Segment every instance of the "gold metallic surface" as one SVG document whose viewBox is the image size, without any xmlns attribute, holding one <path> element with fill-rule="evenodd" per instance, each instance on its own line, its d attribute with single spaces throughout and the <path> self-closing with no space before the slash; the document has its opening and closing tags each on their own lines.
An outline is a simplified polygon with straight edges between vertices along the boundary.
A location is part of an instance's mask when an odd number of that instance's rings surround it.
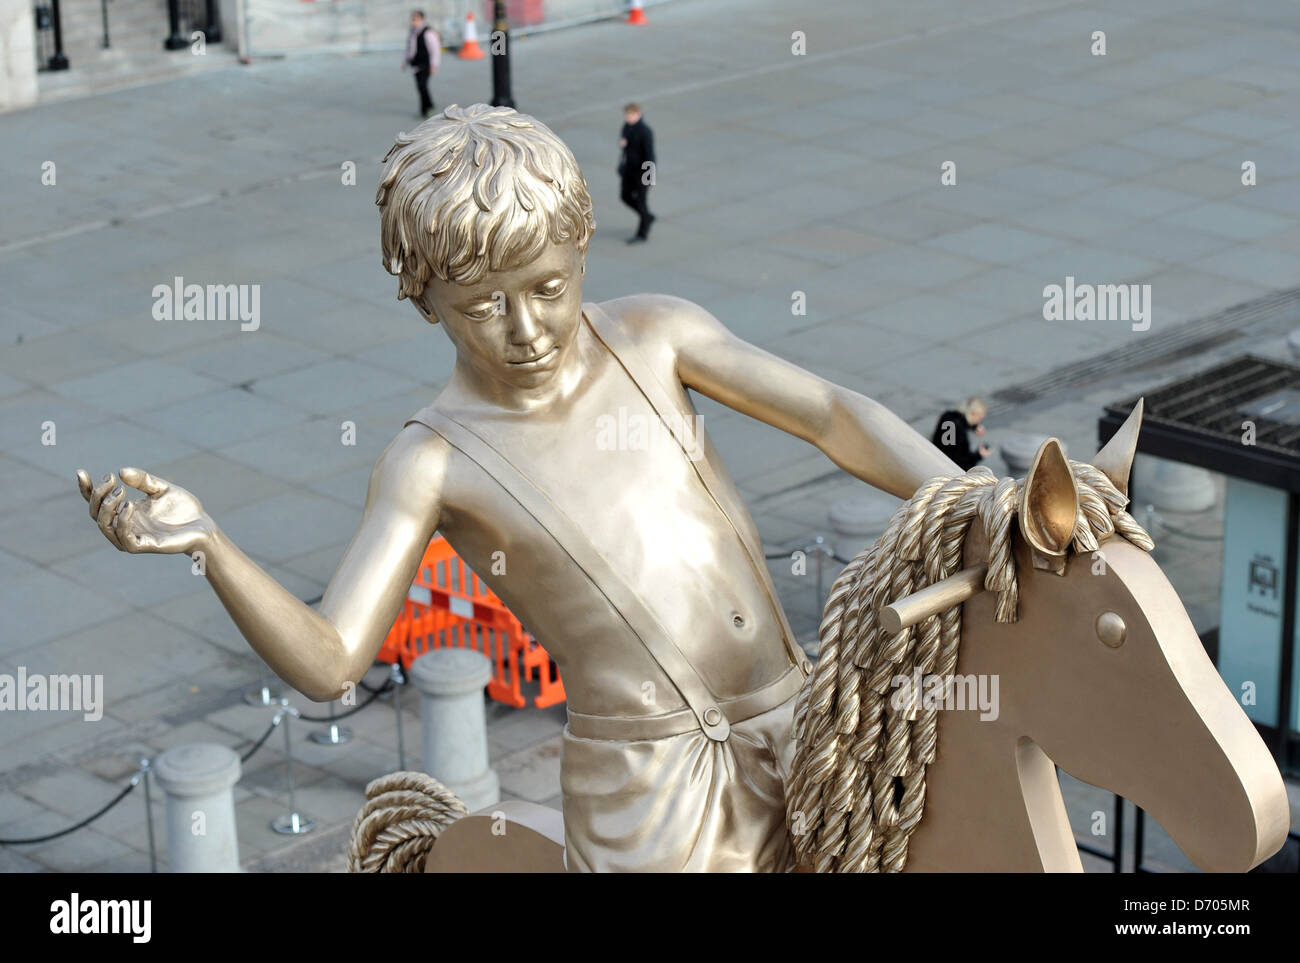
<svg viewBox="0 0 1300 963">
<path fill-rule="evenodd" d="M 1097 636 L 1104 644 L 1116 649 L 1124 643 L 1127 633 L 1127 627 L 1122 616 L 1110 611 L 1101 613 L 1098 617 L 1095 624 Z"/>
<path fill-rule="evenodd" d="M 1152 542 L 1124 509 L 1128 499 L 1111 481 L 1129 475 L 1110 446 L 1133 453 L 1134 432 L 1120 432 L 1097 458 L 1107 469 L 1070 461 L 1071 484 L 1063 484 L 1049 439 L 1023 482 L 995 478 L 985 469 L 930 481 L 896 513 L 884 537 L 854 559 L 834 585 L 822 625 L 822 656 L 796 706 L 796 754 L 787 787 L 791 834 L 800 868 L 821 871 L 1081 871 L 1078 852 L 1066 817 L 1054 764 L 1094 785 L 1120 793 L 1152 813 L 1194 863 L 1209 871 L 1247 871 L 1280 849 L 1287 833 L 1289 809 L 1280 773 L 1258 734 L 1210 662 L 1178 597 L 1148 554 Z M 951 693 L 975 680 L 998 680 L 996 711 L 918 701 L 914 689 L 899 700 L 897 683 L 917 675 L 951 685 L 931 691 Z M 1045 549 L 1064 550 L 1059 570 L 1037 564 Z M 986 565 L 985 592 L 970 592 L 971 573 Z M 938 597 L 968 600 L 947 610 L 925 602 Z M 894 634 L 883 616 L 899 621 L 900 608 L 911 626 Z M 1058 540 L 1070 524 L 1072 545 Z"/>
<path fill-rule="evenodd" d="M 724 707 L 805 669 L 763 562 L 757 531 L 690 400 L 691 390 L 811 443 L 845 471 L 903 498 L 928 478 L 957 470 L 946 457 L 885 407 L 743 342 L 696 304 L 670 296 L 636 295 L 584 307 L 582 293 L 591 199 L 566 147 L 540 123 L 510 110 L 453 107 L 400 138 L 388 156 L 380 190 L 385 262 L 425 321 L 438 321 L 458 352 L 450 380 L 432 405 L 404 426 L 374 467 L 362 521 L 314 612 L 243 554 L 189 491 L 129 468 L 94 485 L 83 471 L 78 483 L 105 538 L 125 552 L 203 553 L 207 578 L 246 640 L 283 680 L 315 700 L 333 699 L 367 670 L 401 606 L 429 539 L 439 530 L 557 659 L 573 712 L 613 720 L 620 736 L 590 742 L 615 753 L 637 753 L 636 722 L 688 710 L 699 724 L 676 740 L 673 759 L 711 765 L 711 792 L 689 799 L 667 771 L 634 781 L 645 798 L 628 800 L 643 839 L 657 838 L 664 809 L 673 809 L 673 826 L 705 828 L 694 851 L 677 855 L 693 868 L 768 867 L 777 854 L 753 853 L 744 821 L 718 816 L 734 800 L 766 827 L 785 819 L 777 757 L 790 743 L 787 712 L 793 696 L 748 718 L 728 718 Z M 566 752 L 563 767 L 571 838 L 612 804 L 598 773 L 575 762 L 582 753 Z M 674 857 L 628 843 L 605 851 L 592 831 L 588 864 L 672 869 Z M 764 727 L 758 749 L 736 727 Z M 122 485 L 148 497 L 127 502 Z M 509 470 L 491 475 L 479 458 Z M 504 574 L 494 574 L 493 558 L 505 559 Z M 477 256 L 499 242 L 500 254 Z"/>
<path fill-rule="evenodd" d="M 1122 510 L 1135 428 L 1124 427 L 1094 468 L 1069 463 L 1055 440 L 1042 447 L 1024 486 L 979 469 L 967 475 L 884 406 L 741 341 L 698 304 L 665 295 L 636 295 L 593 304 L 581 297 L 592 202 L 570 151 L 542 124 L 513 110 L 454 106 L 401 137 L 386 157 L 379 193 L 384 263 L 423 320 L 438 324 L 456 349 L 456 363 L 442 392 L 403 426 L 373 469 L 362 519 L 316 610 L 302 603 L 241 551 L 189 491 L 135 468 L 78 482 L 93 519 L 110 543 L 128 553 L 202 554 L 204 574 L 245 639 L 283 680 L 316 701 L 336 698 L 369 668 L 402 604 L 430 539 L 439 531 L 557 660 L 571 711 L 561 770 L 568 870 L 787 869 L 801 836 L 794 817 L 815 814 L 816 847 L 800 851 L 823 868 L 1078 868 L 1047 754 L 1082 778 L 1120 791 L 1152 812 L 1202 866 L 1245 869 L 1278 843 L 1286 808 L 1276 767 L 1209 663 L 1174 592 L 1140 547 L 1141 531 Z M 780 608 L 754 524 L 694 408 L 692 391 L 808 442 L 850 475 L 910 501 L 911 511 L 845 573 L 881 568 L 866 597 L 841 576 L 822 628 L 844 648 L 809 667 Z M 971 713 L 947 713 L 941 745 L 933 716 L 882 716 L 879 703 L 897 664 L 950 670 L 960 664 L 1003 674 L 1014 704 L 992 725 L 970 723 Z M 863 647 L 883 606 L 971 566 L 987 565 L 984 592 L 955 607 L 968 585 L 938 590 L 950 606 L 885 640 L 878 658 Z M 1124 617 L 1129 642 L 1118 650 L 1096 645 L 1093 627 L 1100 607 Z M 427 809 L 414 805 L 399 845 L 437 863 L 437 849 L 416 838 Z M 540 819 L 533 828 L 537 864 L 554 867 L 555 827 Z M 1109 575 L 1088 582 L 1086 556 L 1106 538 Z M 478 819 L 454 834 L 471 848 L 485 827 Z M 380 840 L 379 817 L 364 832 Z"/>
</svg>

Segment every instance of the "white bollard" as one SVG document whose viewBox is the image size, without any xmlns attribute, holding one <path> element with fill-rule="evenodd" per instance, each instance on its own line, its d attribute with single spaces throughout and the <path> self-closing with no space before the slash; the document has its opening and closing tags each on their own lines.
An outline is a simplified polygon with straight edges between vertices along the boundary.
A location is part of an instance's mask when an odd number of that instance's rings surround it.
<svg viewBox="0 0 1300 963">
<path fill-rule="evenodd" d="M 476 650 L 457 648 L 433 649 L 418 657 L 409 668 L 409 679 L 420 692 L 425 771 L 462 799 L 471 813 L 500 801 L 499 779 L 489 763 L 483 688 L 491 678 L 492 668 L 488 659 Z"/>
<path fill-rule="evenodd" d="M 167 800 L 168 868 L 176 873 L 239 872 L 239 862 L 232 788 L 241 775 L 239 755 L 227 747 L 213 744 L 191 744 L 168 749 L 153 761 L 153 773 Z"/>
<path fill-rule="evenodd" d="M 1049 436 L 1023 433 L 1010 433 L 1005 435 L 998 447 L 999 454 L 1013 477 L 1019 478 L 1027 474 L 1039 449 Z M 1062 441 L 1062 449 L 1068 457 L 1068 450 Z"/>
<path fill-rule="evenodd" d="M 900 499 L 882 492 L 868 491 L 832 502 L 828 512 L 828 523 L 834 534 L 833 550 L 840 558 L 851 559 L 875 542 L 885 530 L 893 514 L 902 503 Z"/>
<path fill-rule="evenodd" d="M 1217 492 L 1211 473 L 1198 467 L 1138 453 L 1133 470 L 1133 487 L 1136 498 L 1143 502 L 1148 502 L 1161 510 L 1184 513 L 1200 513 L 1212 508 L 1217 500 Z"/>
</svg>

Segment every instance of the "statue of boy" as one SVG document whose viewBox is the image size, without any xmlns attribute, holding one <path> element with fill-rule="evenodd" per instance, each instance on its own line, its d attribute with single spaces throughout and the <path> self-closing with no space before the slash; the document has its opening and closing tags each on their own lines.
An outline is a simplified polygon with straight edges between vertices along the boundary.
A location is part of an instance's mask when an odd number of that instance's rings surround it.
<svg viewBox="0 0 1300 963">
<path fill-rule="evenodd" d="M 409 419 L 374 467 L 362 521 L 316 611 L 296 599 L 238 549 L 190 493 L 138 469 L 122 468 L 121 482 L 149 496 L 130 502 L 112 474 L 96 485 L 81 471 L 79 485 L 104 535 L 124 552 L 204 553 L 207 578 L 247 641 L 281 678 L 314 700 L 332 700 L 369 668 L 404 600 L 429 540 L 439 530 L 552 654 L 562 671 L 568 700 L 562 771 L 566 858 L 570 870 L 761 871 L 784 866 L 787 837 L 783 780 L 793 749 L 793 700 L 810 668 L 790 631 L 765 564 L 757 531 L 706 433 L 700 429 L 687 388 L 814 444 L 842 469 L 897 496 L 909 496 L 928 478 L 958 471 L 944 455 L 884 407 L 739 340 L 703 308 L 674 296 L 634 295 L 597 304 L 582 302 L 585 255 L 594 226 L 591 198 L 574 156 L 552 131 L 526 114 L 480 105 L 449 108 L 398 139 L 387 155 L 378 193 L 384 264 L 425 320 L 440 324 L 458 351 L 454 371 L 433 404 Z"/>
</svg>

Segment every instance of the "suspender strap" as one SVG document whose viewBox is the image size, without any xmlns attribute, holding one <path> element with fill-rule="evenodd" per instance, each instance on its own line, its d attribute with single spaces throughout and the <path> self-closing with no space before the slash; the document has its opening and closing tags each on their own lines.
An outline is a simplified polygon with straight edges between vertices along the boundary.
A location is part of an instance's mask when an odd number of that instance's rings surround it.
<svg viewBox="0 0 1300 963">
<path fill-rule="evenodd" d="M 636 591 L 624 581 L 572 520 L 548 498 L 522 473 L 488 443 L 465 425 L 431 408 L 427 408 L 406 422 L 419 422 L 437 433 L 497 481 L 505 491 L 546 530 L 610 603 L 640 640 L 686 703 L 699 726 L 710 739 L 721 742 L 728 738 L 730 725 L 719 704 L 695 669 L 673 642 L 669 633 L 644 603 Z"/>
<path fill-rule="evenodd" d="M 686 416 L 681 406 L 662 383 L 618 322 L 608 316 L 597 304 L 587 303 L 583 309 L 593 331 L 623 368 L 679 444 L 702 484 L 742 544 L 754 575 L 766 594 L 769 605 L 781 631 L 787 651 L 794 665 L 800 667 L 807 666 L 807 657 L 794 640 L 794 634 L 775 594 L 761 546 L 754 543 L 732 518 L 719 494 L 723 485 L 711 463 L 699 449 L 700 438 L 686 436 Z"/>
</svg>

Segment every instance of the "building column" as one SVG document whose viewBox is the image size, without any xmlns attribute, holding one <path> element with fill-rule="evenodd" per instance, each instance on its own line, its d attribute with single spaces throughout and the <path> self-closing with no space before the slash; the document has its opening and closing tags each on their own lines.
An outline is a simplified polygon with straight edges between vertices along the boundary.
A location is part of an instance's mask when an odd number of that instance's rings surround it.
<svg viewBox="0 0 1300 963">
<path fill-rule="evenodd" d="M 37 99 L 35 26 L 32 0 L 0 0 L 0 112 L 22 108 L 34 104 Z"/>
</svg>

